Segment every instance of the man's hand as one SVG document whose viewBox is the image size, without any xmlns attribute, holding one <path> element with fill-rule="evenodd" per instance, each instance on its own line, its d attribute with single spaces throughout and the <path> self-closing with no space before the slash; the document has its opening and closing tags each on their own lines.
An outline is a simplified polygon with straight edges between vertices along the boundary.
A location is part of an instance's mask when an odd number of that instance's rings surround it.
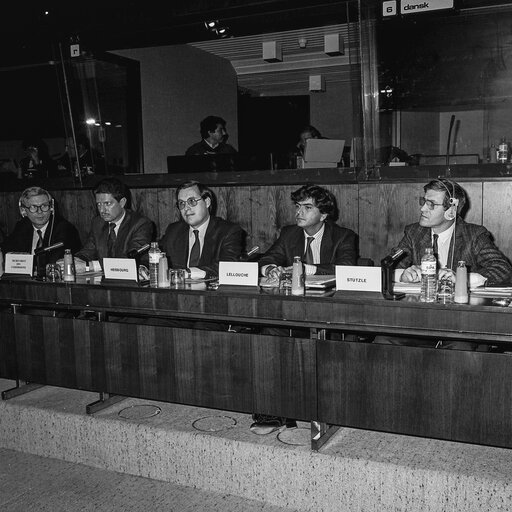
<svg viewBox="0 0 512 512">
<path fill-rule="evenodd" d="M 207 273 L 203 270 L 199 268 L 195 267 L 192 267 L 188 270 L 190 270 L 190 278 L 193 279 L 201 279 L 205 278 L 206 274 Z"/>
<path fill-rule="evenodd" d="M 420 282 L 421 280 L 421 267 L 417 266 L 418 265 L 414 265 L 410 267 L 406 269 L 405 269 L 401 276 L 400 280 L 403 282 L 409 283 Z"/>
<path fill-rule="evenodd" d="M 274 280 L 278 281 L 282 272 L 283 272 L 283 267 L 274 265 L 269 265 L 265 270 L 265 274 L 268 279 L 270 280 Z"/>
<path fill-rule="evenodd" d="M 79 258 L 75 257 L 74 260 L 75 270 L 76 274 L 85 273 L 86 271 L 86 262 Z M 63 263 L 63 259 L 58 261 L 62 261 Z"/>
</svg>

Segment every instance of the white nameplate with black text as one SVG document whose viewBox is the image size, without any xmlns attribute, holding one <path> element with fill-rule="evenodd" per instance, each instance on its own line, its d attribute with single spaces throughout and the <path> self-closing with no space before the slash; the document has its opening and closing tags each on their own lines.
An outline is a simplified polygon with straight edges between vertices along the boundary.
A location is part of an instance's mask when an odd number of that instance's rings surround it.
<svg viewBox="0 0 512 512">
<path fill-rule="evenodd" d="M 30 254 L 26 253 L 6 253 L 5 258 L 5 274 L 16 274 L 32 276 L 33 272 L 33 260 L 34 256 Z"/>
<path fill-rule="evenodd" d="M 400 6 L 400 10 L 401 14 L 412 14 L 416 13 L 436 11 L 436 10 L 451 9 L 454 7 L 454 0 L 402 0 Z"/>
<path fill-rule="evenodd" d="M 336 266 L 336 290 L 356 291 L 377 292 L 381 292 L 381 267 L 355 266 Z"/>
<path fill-rule="evenodd" d="M 112 279 L 138 281 L 137 274 L 137 268 L 135 259 L 125 258 L 103 258 L 103 266 L 105 279 Z"/>
<path fill-rule="evenodd" d="M 259 277 L 259 268 L 257 262 L 221 262 L 219 264 L 219 285 L 230 285 L 253 286 L 257 286 Z"/>
</svg>

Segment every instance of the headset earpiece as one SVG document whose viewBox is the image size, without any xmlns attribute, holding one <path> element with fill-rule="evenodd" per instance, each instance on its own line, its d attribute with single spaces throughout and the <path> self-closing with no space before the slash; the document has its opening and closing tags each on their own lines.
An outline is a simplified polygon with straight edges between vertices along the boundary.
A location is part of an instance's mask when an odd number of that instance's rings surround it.
<svg viewBox="0 0 512 512">
<path fill-rule="evenodd" d="M 451 220 L 455 219 L 456 215 L 456 207 L 457 206 L 453 205 L 444 212 L 444 218 L 447 220 Z"/>
</svg>

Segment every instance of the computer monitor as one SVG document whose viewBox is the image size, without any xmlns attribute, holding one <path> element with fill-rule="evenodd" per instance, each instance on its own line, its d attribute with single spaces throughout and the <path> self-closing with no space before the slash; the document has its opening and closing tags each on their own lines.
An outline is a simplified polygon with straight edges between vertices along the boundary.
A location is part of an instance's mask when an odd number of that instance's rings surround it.
<svg viewBox="0 0 512 512">
<path fill-rule="evenodd" d="M 306 141 L 304 156 L 304 168 L 327 167 L 337 167 L 342 158 L 345 140 L 331 139 L 315 139 L 311 138 Z"/>
</svg>

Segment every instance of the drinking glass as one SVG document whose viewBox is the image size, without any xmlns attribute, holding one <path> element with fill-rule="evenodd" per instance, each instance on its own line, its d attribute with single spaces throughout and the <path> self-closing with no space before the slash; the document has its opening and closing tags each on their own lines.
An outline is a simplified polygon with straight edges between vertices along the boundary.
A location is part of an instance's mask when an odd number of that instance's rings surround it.
<svg viewBox="0 0 512 512">
<path fill-rule="evenodd" d="M 453 281 L 449 278 L 443 278 L 438 281 L 437 296 L 437 302 L 439 303 L 446 304 L 453 303 L 454 299 L 454 285 Z"/>
<path fill-rule="evenodd" d="M 50 282 L 58 282 L 62 281 L 62 275 L 61 270 L 59 265 L 55 264 L 47 264 L 46 267 L 46 280 Z"/>
</svg>

